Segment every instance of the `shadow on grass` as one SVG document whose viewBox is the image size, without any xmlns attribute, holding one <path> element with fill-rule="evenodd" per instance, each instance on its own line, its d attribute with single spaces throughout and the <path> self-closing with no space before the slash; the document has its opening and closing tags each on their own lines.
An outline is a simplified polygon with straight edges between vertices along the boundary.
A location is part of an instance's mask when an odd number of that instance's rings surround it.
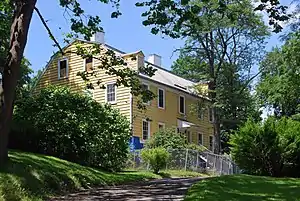
<svg viewBox="0 0 300 201">
<path fill-rule="evenodd" d="M 0 201 L 2 196 L 4 200 L 8 200 L 12 201 L 17 200 L 22 200 L 21 197 L 38 197 L 43 198 L 52 194 L 60 194 L 94 186 L 98 186 L 116 184 L 122 183 L 128 181 L 144 180 L 148 176 L 131 172 L 133 173 L 114 173 L 106 172 L 72 163 L 48 156 L 25 153 L 22 152 L 10 151 L 10 161 L 5 167 L 0 169 Z"/>
<path fill-rule="evenodd" d="M 278 178 L 260 177 L 245 175 L 236 175 L 234 176 L 225 176 L 207 179 L 200 182 L 194 185 L 189 191 L 185 201 L 203 200 L 208 201 L 219 201 L 223 200 L 230 201 L 236 200 L 251 201 L 264 201 L 271 200 L 275 201 L 292 200 L 296 200 L 300 198 L 300 179 L 282 178 Z"/>
</svg>

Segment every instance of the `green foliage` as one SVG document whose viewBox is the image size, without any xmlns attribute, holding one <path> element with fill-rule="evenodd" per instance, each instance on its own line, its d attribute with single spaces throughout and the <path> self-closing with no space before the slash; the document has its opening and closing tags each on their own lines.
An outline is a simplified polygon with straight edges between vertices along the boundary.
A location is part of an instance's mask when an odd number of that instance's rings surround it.
<svg viewBox="0 0 300 201">
<path fill-rule="evenodd" d="M 17 106 L 14 113 L 14 122 L 12 135 L 10 141 L 10 147 L 28 151 L 39 152 L 82 164 L 90 166 L 100 167 L 113 171 L 121 169 L 127 159 L 128 147 L 128 141 L 130 137 L 130 129 L 128 120 L 116 110 L 107 105 L 102 105 L 87 97 L 77 94 L 71 93 L 68 88 L 51 86 L 42 90 L 41 93 L 34 97 L 29 97 Z"/>
<path fill-rule="evenodd" d="M 294 33 L 291 37 L 281 48 L 275 48 L 270 52 L 266 56 L 260 67 L 261 74 L 259 82 L 256 90 L 257 92 L 257 96 L 260 101 L 261 106 L 267 107 L 274 109 L 275 116 L 279 117 L 284 116 L 290 117 L 300 112 L 300 95 L 300 76 L 299 72 L 300 58 L 299 54 L 300 50 L 300 33 Z"/>
<path fill-rule="evenodd" d="M 150 166 L 153 170 L 155 174 L 158 174 L 161 169 L 165 168 L 170 155 L 166 149 L 162 147 L 156 147 L 158 148 L 147 149 L 143 149 L 141 152 L 141 154 L 142 160 L 150 164 Z"/>
<path fill-rule="evenodd" d="M 300 180 L 291 178 L 276 178 L 256 176 L 253 176 L 241 174 L 239 175 L 231 175 L 211 178 L 202 180 L 193 185 L 188 191 L 184 201 L 221 201 L 226 200 L 231 201 L 235 200 L 250 201 L 265 201 L 272 200 L 276 201 L 291 200 L 298 200 L 300 196 L 300 192 L 297 187 L 300 185 Z"/>
<path fill-rule="evenodd" d="M 146 145 L 147 148 L 153 148 L 162 147 L 166 149 L 182 149 L 185 147 L 186 143 L 186 137 L 181 134 L 176 132 L 175 129 L 162 129 L 155 133 L 154 134 L 147 142 Z"/>
<path fill-rule="evenodd" d="M 258 175 L 281 176 L 300 176 L 298 170 L 300 166 L 300 122 L 284 118 L 277 120 L 271 116 L 268 120 L 261 124 L 249 120 L 246 124 L 239 129 L 231 138 L 230 143 L 232 147 L 231 152 L 234 159 L 237 163 L 239 167 L 248 173 Z"/>
<path fill-rule="evenodd" d="M 199 152 L 208 151 L 208 150 L 205 146 L 201 145 L 193 144 L 195 143 L 189 143 L 191 144 L 186 144 L 185 148 L 187 149 L 199 151 Z"/>
</svg>

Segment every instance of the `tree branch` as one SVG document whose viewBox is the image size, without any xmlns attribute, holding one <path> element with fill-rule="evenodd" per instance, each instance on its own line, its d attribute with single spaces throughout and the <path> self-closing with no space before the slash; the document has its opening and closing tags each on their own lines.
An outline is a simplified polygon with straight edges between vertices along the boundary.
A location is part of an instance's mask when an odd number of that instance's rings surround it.
<svg viewBox="0 0 300 201">
<path fill-rule="evenodd" d="M 58 42 L 55 38 L 47 24 L 44 18 L 41 13 L 37 7 L 34 8 L 34 9 L 37 13 L 42 23 L 46 29 L 50 37 L 54 42 L 57 47 L 58 47 L 60 52 L 64 55 L 63 49 L 62 48 Z"/>
</svg>

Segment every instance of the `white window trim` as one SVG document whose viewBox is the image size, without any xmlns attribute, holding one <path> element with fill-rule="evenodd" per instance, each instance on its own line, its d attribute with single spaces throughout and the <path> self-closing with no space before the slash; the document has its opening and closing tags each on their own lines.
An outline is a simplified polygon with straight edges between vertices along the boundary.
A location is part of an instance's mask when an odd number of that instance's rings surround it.
<svg viewBox="0 0 300 201">
<path fill-rule="evenodd" d="M 84 58 L 83 61 L 83 70 L 85 73 L 86 69 L 86 59 L 88 58 Z M 95 64 L 95 60 L 93 57 L 92 59 L 92 68 L 94 69 Z"/>
<path fill-rule="evenodd" d="M 105 102 L 111 104 L 116 104 L 117 102 L 117 89 L 116 82 L 108 82 L 107 84 L 106 82 L 105 89 Z M 108 102 L 107 97 L 107 85 L 112 85 L 110 84 L 114 84 L 115 90 L 115 101 Z"/>
<path fill-rule="evenodd" d="M 158 129 L 160 125 L 164 128 L 162 129 L 165 129 L 165 123 L 159 122 L 158 123 Z"/>
<path fill-rule="evenodd" d="M 158 88 L 158 92 L 157 90 L 158 95 L 157 102 L 158 108 L 163 109 L 165 109 L 165 103 L 166 105 L 165 98 L 166 98 L 165 95 L 165 90 L 161 88 Z M 160 107 L 159 104 L 159 92 L 160 90 L 163 91 L 163 107 Z"/>
<path fill-rule="evenodd" d="M 208 144 L 209 148 L 208 146 L 209 150 L 210 150 L 210 137 L 212 137 L 212 150 L 211 151 L 214 151 L 214 136 L 213 135 L 209 135 L 209 146 Z"/>
<path fill-rule="evenodd" d="M 69 74 L 69 67 L 68 58 L 64 57 L 64 58 L 58 60 L 58 79 L 61 79 L 68 78 Z M 60 62 L 62 61 L 66 61 L 66 76 L 64 77 L 60 77 L 60 69 L 61 71 L 60 66 Z"/>
<path fill-rule="evenodd" d="M 201 135 L 201 143 L 202 141 L 201 145 L 203 145 L 204 144 L 203 139 L 203 133 L 199 132 L 198 133 L 198 145 L 199 143 L 199 135 Z"/>
<path fill-rule="evenodd" d="M 147 90 L 150 90 L 150 85 L 147 83 L 142 83 L 142 85 L 146 85 L 147 86 Z M 147 102 L 143 102 L 143 104 L 148 105 L 150 105 L 150 100 Z"/>
<path fill-rule="evenodd" d="M 179 113 L 182 114 L 184 114 L 185 116 L 186 111 L 185 98 L 185 96 L 181 95 L 179 95 L 178 101 L 178 105 Z M 184 103 L 184 109 L 183 107 L 184 111 L 183 113 L 180 111 L 180 98 L 183 97 Z"/>
<path fill-rule="evenodd" d="M 214 116 L 212 108 L 208 107 L 208 121 L 211 123 L 215 122 L 214 121 Z M 210 120 L 210 110 L 212 110 L 212 120 Z"/>
<path fill-rule="evenodd" d="M 141 137 L 141 142 L 144 142 L 148 140 L 149 138 L 150 140 L 150 121 L 146 120 L 147 119 L 142 119 L 142 137 L 141 135 L 142 139 Z M 144 132 L 143 127 L 143 123 L 146 122 L 148 123 L 148 136 L 147 140 L 143 139 L 143 130 Z"/>
</svg>

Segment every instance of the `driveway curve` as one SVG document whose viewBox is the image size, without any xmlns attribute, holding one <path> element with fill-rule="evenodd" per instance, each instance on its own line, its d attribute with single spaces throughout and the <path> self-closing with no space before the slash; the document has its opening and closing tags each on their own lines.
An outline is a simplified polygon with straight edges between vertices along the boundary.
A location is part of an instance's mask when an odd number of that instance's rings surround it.
<svg viewBox="0 0 300 201">
<path fill-rule="evenodd" d="M 62 197 L 52 198 L 51 201 L 99 201 L 97 200 L 108 201 L 179 201 L 183 199 L 189 187 L 196 182 L 197 182 L 204 178 L 175 178 L 173 179 L 162 179 L 154 180 L 146 182 L 141 182 L 125 185 L 96 188 L 78 193 L 71 194 Z"/>
</svg>

